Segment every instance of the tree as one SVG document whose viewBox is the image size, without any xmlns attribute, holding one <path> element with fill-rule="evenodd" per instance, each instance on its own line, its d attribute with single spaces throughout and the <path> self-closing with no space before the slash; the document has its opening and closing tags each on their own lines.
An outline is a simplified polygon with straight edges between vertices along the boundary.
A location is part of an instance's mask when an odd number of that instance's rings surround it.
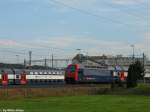
<svg viewBox="0 0 150 112">
<path fill-rule="evenodd" d="M 132 88 L 137 86 L 137 81 L 141 79 L 143 79 L 144 75 L 143 72 L 144 74 L 144 68 L 141 63 L 140 61 L 136 61 L 136 62 L 130 65 L 128 70 L 127 83 L 127 88 Z"/>
</svg>

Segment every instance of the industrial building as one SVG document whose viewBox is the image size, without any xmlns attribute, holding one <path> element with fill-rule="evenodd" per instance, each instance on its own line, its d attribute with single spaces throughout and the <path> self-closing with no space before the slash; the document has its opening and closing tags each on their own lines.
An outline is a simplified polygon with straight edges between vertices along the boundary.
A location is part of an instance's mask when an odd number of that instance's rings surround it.
<svg viewBox="0 0 150 112">
<path fill-rule="evenodd" d="M 74 63 L 78 63 L 84 66 L 95 67 L 109 67 L 107 68 L 119 66 L 120 67 L 127 67 L 134 62 L 138 60 L 139 61 L 142 63 L 144 63 L 145 66 L 149 66 L 150 64 L 150 60 L 149 62 L 148 58 L 138 57 L 125 57 L 121 55 L 113 56 L 108 56 L 104 55 L 100 56 L 85 56 L 82 54 L 78 54 L 73 58 L 72 62 Z"/>
<path fill-rule="evenodd" d="M 129 65 L 138 60 L 139 61 L 142 63 L 145 69 L 144 83 L 145 82 L 146 82 L 150 83 L 150 62 L 148 58 L 144 57 L 125 57 L 121 55 L 113 56 L 108 56 L 104 55 L 100 56 L 86 56 L 82 54 L 78 54 L 72 59 L 72 63 L 75 64 L 77 63 L 81 65 L 81 66 L 88 67 L 99 68 L 113 70 L 123 70 L 128 71 L 128 69 Z"/>
</svg>

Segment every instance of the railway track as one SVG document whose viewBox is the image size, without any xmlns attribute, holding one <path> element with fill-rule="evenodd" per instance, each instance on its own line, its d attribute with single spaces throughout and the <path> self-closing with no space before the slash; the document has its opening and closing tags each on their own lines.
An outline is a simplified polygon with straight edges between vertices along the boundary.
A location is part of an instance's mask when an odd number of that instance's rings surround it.
<svg viewBox="0 0 150 112">
<path fill-rule="evenodd" d="M 12 85 L 4 86 L 0 86 L 0 88 L 58 88 L 69 87 L 67 88 L 75 87 L 73 88 L 78 87 L 95 87 L 108 88 L 112 85 L 108 84 L 52 84 L 50 85 Z"/>
<path fill-rule="evenodd" d="M 3 98 L 20 98 L 25 97 L 29 98 L 34 97 L 51 96 L 66 96 L 83 95 L 93 95 L 102 94 L 111 89 L 111 85 L 109 84 L 85 84 L 69 85 L 63 84 L 61 85 L 29 85 L 13 85 L 5 87 L 0 86 L 0 99 Z"/>
</svg>

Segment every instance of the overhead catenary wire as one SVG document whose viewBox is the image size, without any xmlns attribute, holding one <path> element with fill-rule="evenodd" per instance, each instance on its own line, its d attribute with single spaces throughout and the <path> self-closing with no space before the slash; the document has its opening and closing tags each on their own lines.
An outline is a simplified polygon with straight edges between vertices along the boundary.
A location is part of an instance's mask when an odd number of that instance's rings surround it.
<svg viewBox="0 0 150 112">
<path fill-rule="evenodd" d="M 2 55 L 3 53 L 4 56 L 8 54 L 15 56 L 18 55 L 22 58 L 26 58 L 25 57 L 27 58 L 28 56 L 29 50 L 24 50 L 26 51 L 20 50 L 22 51 L 16 51 L 18 50 L 11 48 L 13 49 L 7 48 L 9 49 L 4 48 L 6 49 L 0 49 Z M 38 52 L 34 50 L 30 50 L 33 51 L 32 56 L 35 57 L 40 57 L 44 58 L 45 57 L 49 57 L 49 51 L 47 51 L 47 48 L 49 47 L 45 47 L 46 49 L 45 48 L 45 53 L 41 53 L 41 51 L 37 51 L 40 53 L 36 53 Z M 64 55 L 60 54 L 60 55 L 55 53 L 55 51 L 53 54 L 55 57 L 65 56 L 65 57 L 69 55 Z"/>
<path fill-rule="evenodd" d="M 5 52 L 6 53 L 10 53 L 14 54 L 25 55 L 27 53 L 23 52 L 21 52 L 9 50 L 4 49 L 6 50 L 2 50 L 3 54 Z"/>
<path fill-rule="evenodd" d="M 87 15 L 93 16 L 100 19 L 101 21 L 103 18 L 104 21 L 111 22 L 111 23 L 125 26 L 130 26 L 134 24 L 124 23 L 118 20 L 116 20 L 106 17 L 96 14 L 93 13 L 85 10 L 74 7 L 67 4 L 59 1 L 57 0 L 49 0 L 52 2 L 59 5 L 66 7 L 79 12 Z M 134 28 L 134 30 L 135 30 L 135 29 Z"/>
<path fill-rule="evenodd" d="M 108 2 L 105 1 L 104 3 L 110 7 L 118 10 L 119 11 L 124 13 L 130 16 L 136 17 L 138 19 L 142 19 L 146 20 L 144 19 L 149 20 L 150 18 L 144 17 L 146 16 L 141 16 L 137 14 L 133 13 L 132 12 L 127 10 L 123 10 L 122 8 L 118 8 L 112 4 Z M 139 1 L 139 3 L 140 3 L 140 2 Z"/>
<path fill-rule="evenodd" d="M 52 1 L 54 3 L 58 4 L 71 9 L 77 11 L 81 13 L 83 13 L 87 15 L 93 16 L 101 19 L 106 20 L 106 19 L 113 23 L 115 23 L 123 25 L 123 23 L 116 21 L 112 19 L 106 18 L 102 16 L 95 14 L 92 13 L 88 11 L 80 9 L 79 8 L 73 7 L 69 5 L 64 3 L 57 0 L 49 0 Z"/>
<path fill-rule="evenodd" d="M 38 44 L 37 47 L 28 49 L 27 47 L 27 49 L 23 49 L 19 51 L 18 50 L 17 52 L 18 48 L 9 48 L 11 47 L 5 48 L 1 48 L 0 50 L 2 50 L 2 52 L 6 52 L 10 53 L 23 55 L 27 54 L 29 50 L 37 52 L 39 51 L 42 52 L 40 50 L 44 48 L 46 50 L 52 51 L 53 50 L 57 50 L 66 52 L 75 51 L 75 49 L 63 48 L 56 47 L 52 47 L 48 45 L 42 45 Z M 32 45 L 27 43 L 26 43 L 26 45 Z M 19 49 L 21 49 L 20 47 Z"/>
</svg>

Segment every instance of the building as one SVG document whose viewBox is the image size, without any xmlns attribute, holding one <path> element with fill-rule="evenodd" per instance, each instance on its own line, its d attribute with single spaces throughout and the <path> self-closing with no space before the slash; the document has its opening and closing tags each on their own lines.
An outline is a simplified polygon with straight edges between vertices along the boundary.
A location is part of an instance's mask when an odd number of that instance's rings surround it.
<svg viewBox="0 0 150 112">
<path fill-rule="evenodd" d="M 85 56 L 82 54 L 78 54 L 73 58 L 72 63 L 77 63 L 83 66 L 88 67 L 106 68 L 111 69 L 116 69 L 117 66 L 120 69 L 128 70 L 129 65 L 138 60 L 139 61 L 142 63 L 144 62 L 145 67 L 146 66 L 150 66 L 150 62 L 147 58 L 139 57 L 125 57 L 121 55 L 113 56 L 108 56 L 104 55 L 100 56 Z"/>
</svg>

